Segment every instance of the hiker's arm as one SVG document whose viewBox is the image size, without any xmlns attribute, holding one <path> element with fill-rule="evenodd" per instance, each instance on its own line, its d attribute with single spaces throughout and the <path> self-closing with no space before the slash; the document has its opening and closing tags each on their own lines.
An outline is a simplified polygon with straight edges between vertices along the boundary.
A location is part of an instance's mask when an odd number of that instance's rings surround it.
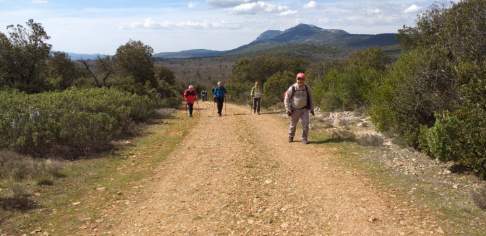
<svg viewBox="0 0 486 236">
<path fill-rule="evenodd" d="M 309 107 L 312 112 L 314 109 L 314 107 L 312 95 L 312 91 L 308 86 L 309 105 Z"/>
<path fill-rule="evenodd" d="M 308 87 L 307 86 L 308 91 L 309 101 L 309 105 L 310 113 L 314 116 L 315 116 L 314 109 L 313 101 L 312 96 L 312 90 Z"/>
<path fill-rule="evenodd" d="M 291 110 L 290 98 L 292 95 L 292 87 L 291 87 L 286 91 L 284 101 L 285 108 L 287 112 L 287 113 L 292 111 Z"/>
</svg>

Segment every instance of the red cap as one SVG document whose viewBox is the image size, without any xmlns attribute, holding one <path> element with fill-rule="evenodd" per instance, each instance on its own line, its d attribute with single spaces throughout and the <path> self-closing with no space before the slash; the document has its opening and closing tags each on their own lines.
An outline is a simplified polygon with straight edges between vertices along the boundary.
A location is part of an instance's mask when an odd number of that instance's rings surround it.
<svg viewBox="0 0 486 236">
<path fill-rule="evenodd" d="M 305 79 L 305 74 L 301 72 L 297 74 L 296 78 L 298 79 L 302 78 L 300 79 Z"/>
</svg>

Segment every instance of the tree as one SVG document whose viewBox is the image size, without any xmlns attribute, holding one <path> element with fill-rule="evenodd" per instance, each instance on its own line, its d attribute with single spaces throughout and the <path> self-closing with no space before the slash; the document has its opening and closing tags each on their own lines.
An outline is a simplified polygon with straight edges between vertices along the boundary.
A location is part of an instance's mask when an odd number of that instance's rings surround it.
<svg viewBox="0 0 486 236">
<path fill-rule="evenodd" d="M 265 106 L 270 106 L 282 102 L 284 98 L 284 94 L 287 89 L 295 82 L 295 74 L 292 72 L 286 71 L 276 73 L 270 77 L 264 85 L 263 90 L 264 88 L 265 99 L 263 100 Z"/>
<path fill-rule="evenodd" d="M 30 93 L 41 92 L 47 89 L 48 85 L 46 77 L 47 67 L 47 63 L 51 49 L 51 45 L 45 42 L 50 38 L 40 23 L 36 23 L 32 19 L 26 22 L 26 26 L 20 25 L 11 25 L 7 26 L 8 33 L 8 37 L 0 32 L 0 62 L 2 62 L 0 69 L 1 82 L 4 86 L 13 88 Z"/>
<path fill-rule="evenodd" d="M 144 44 L 140 41 L 133 41 L 131 40 L 127 43 L 119 47 L 115 56 L 115 61 L 120 70 L 123 75 L 130 76 L 134 78 L 135 82 L 143 85 L 147 84 L 153 88 L 158 88 L 158 84 L 155 78 L 154 68 L 154 64 L 152 56 L 153 54 L 153 49 L 149 46 Z"/>
<path fill-rule="evenodd" d="M 356 52 L 350 55 L 345 61 L 322 64 L 317 68 L 317 72 L 313 71 L 309 76 L 314 89 L 315 99 L 315 103 L 320 105 L 325 110 L 352 110 L 362 108 L 367 108 L 369 105 L 369 99 L 372 94 L 370 91 L 374 84 L 379 82 L 380 78 L 384 72 L 390 61 L 388 57 L 386 57 L 381 49 L 373 49 L 373 48 Z M 315 79 L 316 76 L 321 77 L 320 74 L 325 75 L 320 79 Z"/>
<path fill-rule="evenodd" d="M 102 57 L 98 56 L 97 59 L 94 64 L 94 68 L 93 70 L 92 66 L 89 61 L 83 60 L 81 62 L 86 70 L 86 71 L 93 80 L 95 84 L 96 87 L 109 87 L 109 85 L 107 81 L 111 75 L 112 76 L 115 72 L 114 66 L 113 59 L 112 57 Z"/>
<path fill-rule="evenodd" d="M 486 37 L 486 0 L 463 0 L 447 8 L 440 6 L 434 6 L 419 17 L 415 27 L 405 27 L 400 32 L 400 40 L 409 52 L 400 57 L 375 92 L 377 100 L 373 102 L 372 117 L 382 129 L 392 131 L 405 138 L 411 146 L 418 147 L 437 159 L 455 161 L 476 171 L 486 178 L 486 122 L 484 118 L 486 114 Z"/>
<path fill-rule="evenodd" d="M 248 99 L 248 93 L 255 81 L 260 81 L 264 85 L 267 80 L 273 75 L 287 71 L 294 74 L 304 71 L 308 63 L 302 60 L 289 57 L 281 56 L 262 55 L 260 56 L 249 58 L 245 58 L 238 61 L 233 67 L 231 79 L 228 83 L 228 87 L 234 92 L 234 96 L 232 98 L 236 101 L 242 102 Z M 269 101 L 266 101 L 266 105 L 273 105 L 267 103 Z"/>
<path fill-rule="evenodd" d="M 63 90 L 69 88 L 74 83 L 75 79 L 79 78 L 79 71 L 76 65 L 69 57 L 66 53 L 60 52 L 54 52 L 48 62 L 48 66 L 49 70 L 48 71 L 49 79 L 51 83 L 55 88 Z"/>
<path fill-rule="evenodd" d="M 278 72 L 288 71 L 296 74 L 296 73 L 304 71 L 307 64 L 306 62 L 300 59 L 291 58 L 291 57 L 263 55 L 251 58 L 246 58 L 239 61 L 233 66 L 232 80 L 242 81 L 253 83 L 258 80 L 264 82 L 271 76 Z"/>
<path fill-rule="evenodd" d="M 163 66 L 159 66 L 158 69 L 157 78 L 161 81 L 163 81 L 167 83 L 167 84 L 174 85 L 176 84 L 176 79 L 173 71 Z"/>
</svg>

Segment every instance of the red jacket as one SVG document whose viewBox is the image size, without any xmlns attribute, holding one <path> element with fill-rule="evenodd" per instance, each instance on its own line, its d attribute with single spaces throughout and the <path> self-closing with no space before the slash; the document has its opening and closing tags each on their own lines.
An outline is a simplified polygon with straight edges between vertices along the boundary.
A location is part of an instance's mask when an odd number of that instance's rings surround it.
<svg viewBox="0 0 486 236">
<path fill-rule="evenodd" d="M 186 91 L 185 89 L 183 96 L 184 96 L 184 100 L 189 104 L 193 104 L 196 100 L 197 102 L 197 92 L 194 90 L 190 91 L 192 90 L 187 89 Z"/>
</svg>

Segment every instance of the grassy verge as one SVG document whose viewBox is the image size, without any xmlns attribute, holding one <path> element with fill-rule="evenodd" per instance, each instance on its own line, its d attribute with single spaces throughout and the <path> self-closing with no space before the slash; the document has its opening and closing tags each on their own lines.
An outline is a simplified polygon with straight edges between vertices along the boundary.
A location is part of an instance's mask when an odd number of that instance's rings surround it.
<svg viewBox="0 0 486 236">
<path fill-rule="evenodd" d="M 373 147 L 363 147 L 351 142 L 335 142 L 329 141 L 329 135 L 324 131 L 314 132 L 312 139 L 317 143 L 324 145 L 337 151 L 338 157 L 333 159 L 337 164 L 363 173 L 371 179 L 374 186 L 380 191 L 385 192 L 397 197 L 397 203 L 407 202 L 414 206 L 422 207 L 432 211 L 436 216 L 447 235 L 486 235 L 486 225 L 484 221 L 486 217 L 486 212 L 475 206 L 471 200 L 470 193 L 462 191 L 435 183 L 419 176 L 407 175 L 396 171 L 386 166 L 374 158 L 380 153 L 379 148 Z"/>
<path fill-rule="evenodd" d="M 27 212 L 13 211 L 1 213 L 4 217 L 0 223 L 1 228 L 0 234 L 12 234 L 47 233 L 51 235 L 71 235 L 79 230 L 88 221 L 92 221 L 102 216 L 102 209 L 110 206 L 112 202 L 122 198 L 129 193 L 138 182 L 150 176 L 154 170 L 182 140 L 193 126 L 197 123 L 197 119 L 187 119 L 183 112 L 179 112 L 174 117 L 160 120 L 144 128 L 142 136 L 126 142 L 120 147 L 109 153 L 102 154 L 86 159 L 67 163 L 62 172 L 66 177 L 55 180 L 53 186 L 33 186 L 34 195 L 33 200 L 38 203 L 36 208 Z"/>
</svg>

